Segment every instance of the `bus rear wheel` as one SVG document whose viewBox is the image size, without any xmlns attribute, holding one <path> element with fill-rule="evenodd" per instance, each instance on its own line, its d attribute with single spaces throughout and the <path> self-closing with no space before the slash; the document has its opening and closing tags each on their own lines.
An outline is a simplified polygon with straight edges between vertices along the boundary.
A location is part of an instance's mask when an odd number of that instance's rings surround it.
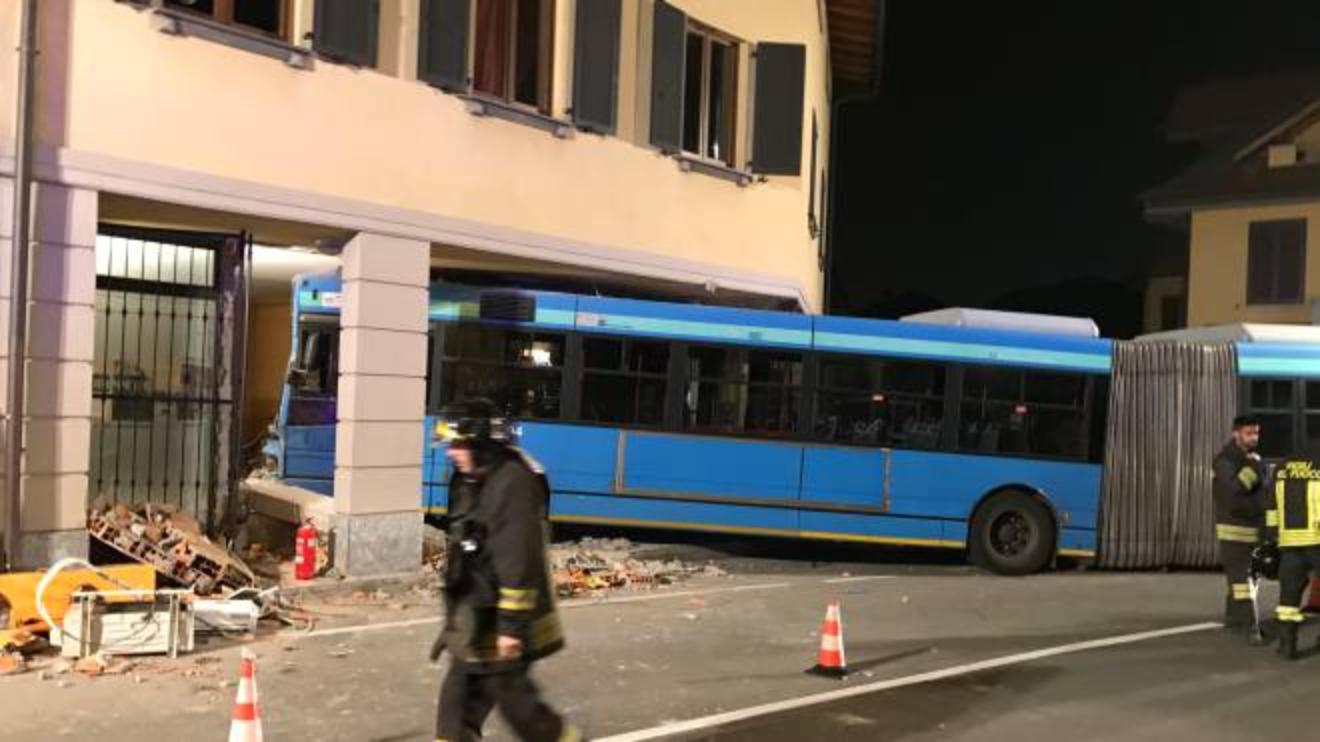
<svg viewBox="0 0 1320 742">
<path fill-rule="evenodd" d="M 972 520 L 969 544 L 971 560 L 978 566 L 1001 575 L 1023 575 L 1040 571 L 1049 563 L 1055 544 L 1055 529 L 1053 520 L 1047 508 L 1036 499 L 1022 492 L 1006 492 L 993 496 L 978 509 Z"/>
</svg>

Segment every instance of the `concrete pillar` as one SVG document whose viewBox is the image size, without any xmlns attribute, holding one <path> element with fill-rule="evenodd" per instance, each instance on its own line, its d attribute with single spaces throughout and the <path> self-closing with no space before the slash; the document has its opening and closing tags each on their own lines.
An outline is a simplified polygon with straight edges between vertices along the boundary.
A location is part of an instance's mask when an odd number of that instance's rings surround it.
<svg viewBox="0 0 1320 742">
<path fill-rule="evenodd" d="M 335 488 L 336 527 L 333 563 L 341 573 L 353 576 L 380 575 L 419 569 L 422 555 L 422 485 L 429 262 L 429 243 L 363 233 L 347 244 L 342 254 L 344 302 L 341 317 Z"/>
<path fill-rule="evenodd" d="M 87 556 L 86 516 L 90 454 L 95 298 L 95 245 L 98 203 L 97 192 L 44 184 L 37 187 L 33 211 L 26 400 L 21 516 L 20 563 L 26 567 L 40 567 L 66 556 Z M 7 336 L 10 306 L 11 239 L 4 237 L 0 273 L 0 332 Z M 9 358 L 0 363 L 0 379 L 7 380 Z M 0 223 L 6 234 L 10 231 L 8 218 Z M 0 343 L 0 355 L 8 350 Z"/>
</svg>

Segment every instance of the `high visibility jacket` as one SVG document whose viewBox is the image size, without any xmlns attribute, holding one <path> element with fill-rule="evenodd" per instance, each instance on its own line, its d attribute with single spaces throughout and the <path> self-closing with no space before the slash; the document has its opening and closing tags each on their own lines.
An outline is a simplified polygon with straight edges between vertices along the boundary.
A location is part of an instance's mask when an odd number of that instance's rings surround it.
<svg viewBox="0 0 1320 742">
<path fill-rule="evenodd" d="M 1272 505 L 1266 514 L 1266 526 L 1274 531 L 1280 548 L 1292 548 L 1320 546 L 1320 464 L 1307 459 L 1293 459 L 1281 463 L 1275 472 Z"/>
<path fill-rule="evenodd" d="M 476 672 L 498 672 L 546 657 L 565 645 L 546 554 L 548 535 L 545 508 L 547 493 L 544 478 L 515 451 L 506 449 L 495 455 L 480 478 L 456 475 L 451 482 L 445 585 L 446 620 L 443 635 L 445 647 Z M 523 641 L 523 655 L 515 660 L 500 660 L 495 653 L 498 635 L 516 637 Z"/>
<path fill-rule="evenodd" d="M 1217 538 L 1221 540 L 1251 543 L 1258 542 L 1263 510 L 1260 495 L 1263 489 L 1262 482 L 1265 475 L 1263 464 L 1249 457 L 1233 441 L 1229 441 L 1213 460 L 1214 475 L 1212 488 L 1215 505 Z"/>
</svg>

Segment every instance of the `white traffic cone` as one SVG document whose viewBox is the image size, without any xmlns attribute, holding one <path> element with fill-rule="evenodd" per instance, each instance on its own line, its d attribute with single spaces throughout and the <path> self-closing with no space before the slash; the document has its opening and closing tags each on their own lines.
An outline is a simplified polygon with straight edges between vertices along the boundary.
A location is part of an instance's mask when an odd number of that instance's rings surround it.
<svg viewBox="0 0 1320 742">
<path fill-rule="evenodd" d="M 257 687 L 255 677 L 255 657 L 246 647 L 242 652 L 240 664 L 240 676 L 233 713 L 229 738 L 229 742 L 262 742 L 263 736 Z"/>
</svg>

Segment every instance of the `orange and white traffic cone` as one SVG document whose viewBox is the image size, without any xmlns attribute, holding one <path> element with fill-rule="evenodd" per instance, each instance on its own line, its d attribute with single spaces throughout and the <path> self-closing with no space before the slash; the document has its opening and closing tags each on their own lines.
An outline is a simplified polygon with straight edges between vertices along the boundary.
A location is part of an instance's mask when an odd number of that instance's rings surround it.
<svg viewBox="0 0 1320 742">
<path fill-rule="evenodd" d="M 257 687 L 255 677 L 255 657 L 248 649 L 243 649 L 240 664 L 240 676 L 233 713 L 229 738 L 229 742 L 262 742 L 263 736 Z"/>
<path fill-rule="evenodd" d="M 821 637 L 817 664 L 807 672 L 830 677 L 841 678 L 847 675 L 840 606 L 837 601 L 829 604 L 821 632 Z"/>
</svg>

